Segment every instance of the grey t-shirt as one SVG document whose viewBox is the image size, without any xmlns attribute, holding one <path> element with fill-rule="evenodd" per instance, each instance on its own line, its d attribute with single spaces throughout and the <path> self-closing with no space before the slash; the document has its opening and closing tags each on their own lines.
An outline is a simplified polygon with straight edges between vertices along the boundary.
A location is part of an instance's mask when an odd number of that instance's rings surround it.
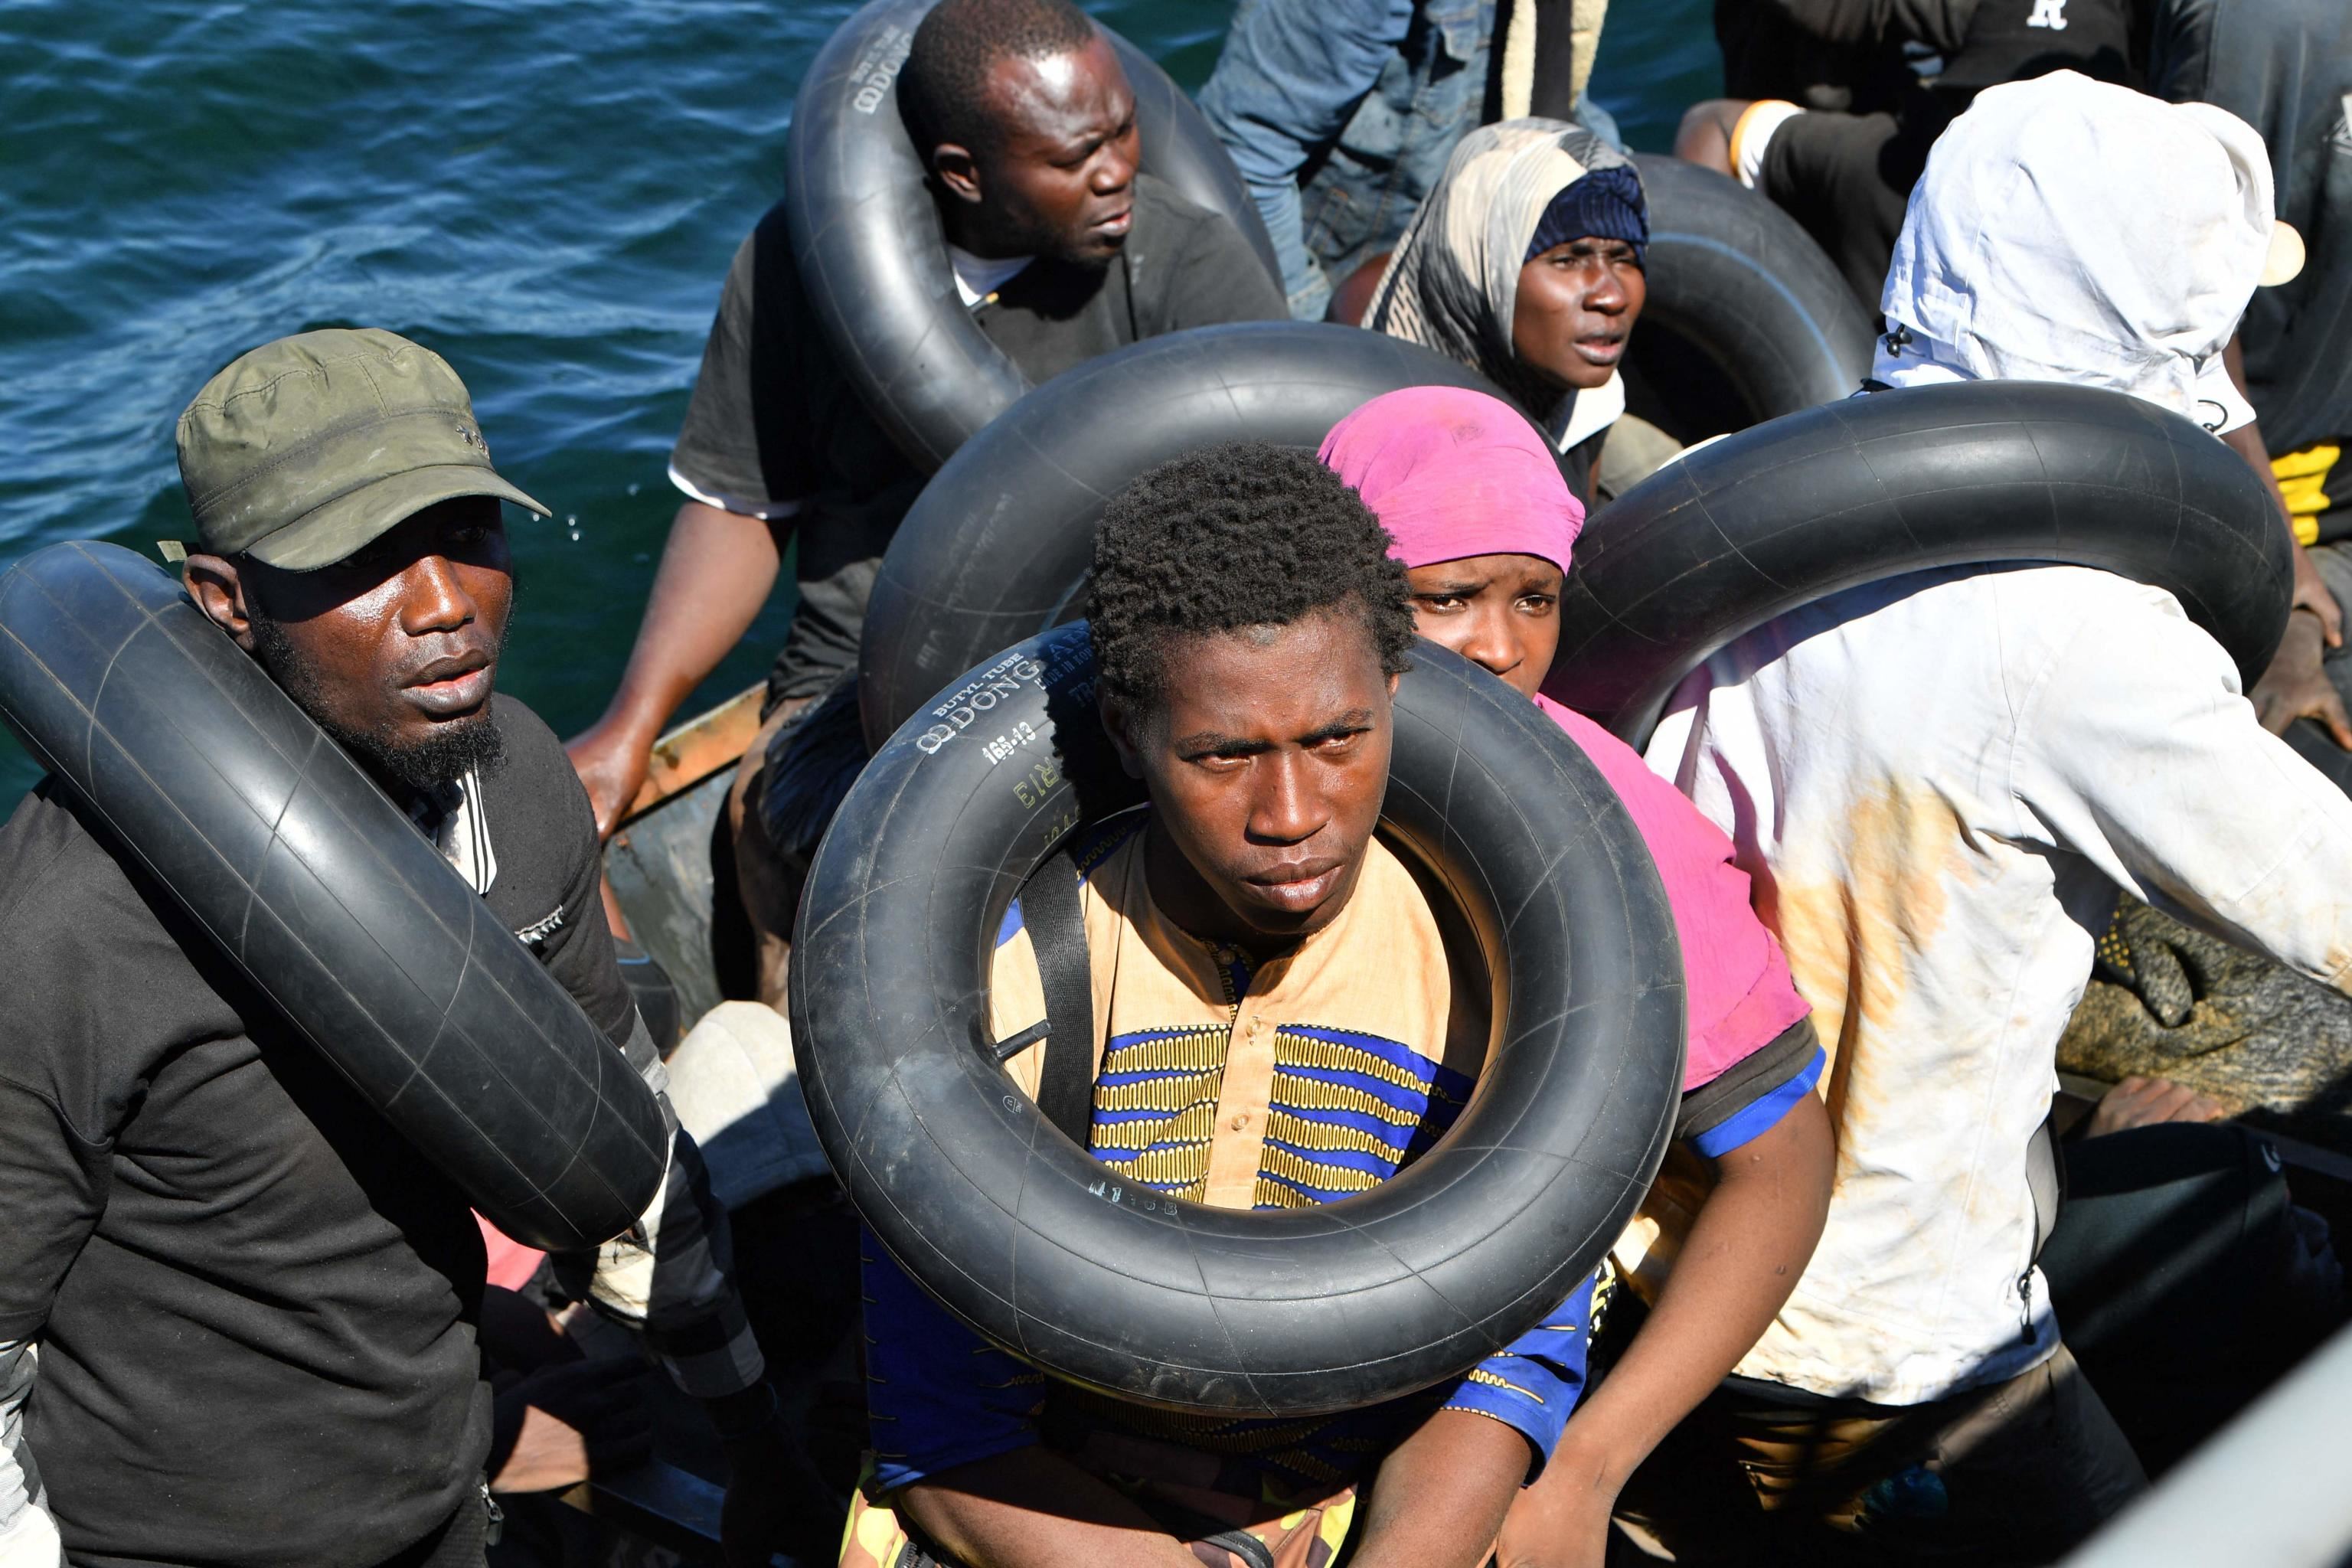
<svg viewBox="0 0 2352 1568">
<path fill-rule="evenodd" d="M 693 490 L 738 510 L 788 518 L 798 545 L 799 606 L 770 680 L 769 703 L 818 694 L 856 663 L 865 607 L 887 542 L 926 480 L 870 416 L 807 312 L 779 202 L 736 252 L 671 465 Z M 978 326 L 1035 384 L 1100 353 L 1176 330 L 1237 321 L 1287 319 L 1281 293 L 1238 230 L 1225 216 L 1192 205 L 1164 184 L 1145 174 L 1139 176 L 1129 242 L 1107 268 L 1089 268 L 1044 258 L 1028 266 L 974 311 Z"/>
</svg>

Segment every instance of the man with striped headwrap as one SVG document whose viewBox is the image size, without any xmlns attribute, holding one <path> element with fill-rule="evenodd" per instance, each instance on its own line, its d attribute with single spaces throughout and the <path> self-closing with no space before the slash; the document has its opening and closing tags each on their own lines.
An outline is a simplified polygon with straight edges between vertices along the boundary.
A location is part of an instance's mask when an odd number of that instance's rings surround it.
<svg viewBox="0 0 2352 1568">
<path fill-rule="evenodd" d="M 1672 447 L 1627 472 L 1600 472 L 1609 432 L 1625 418 L 1625 392 L 1618 368 L 1647 295 L 1643 268 L 1650 228 L 1641 183 L 1631 163 L 1592 134 L 1563 121 L 1528 118 L 1483 128 L 1465 138 L 1401 242 L 1370 305 L 1367 326 L 1419 343 L 1484 373 L 1545 431 L 1559 452 L 1579 502 L 1591 505 L 1597 487 L 1612 492 L 1655 468 Z M 1639 427 L 1654 446 L 1666 439 L 1645 425 Z"/>
</svg>

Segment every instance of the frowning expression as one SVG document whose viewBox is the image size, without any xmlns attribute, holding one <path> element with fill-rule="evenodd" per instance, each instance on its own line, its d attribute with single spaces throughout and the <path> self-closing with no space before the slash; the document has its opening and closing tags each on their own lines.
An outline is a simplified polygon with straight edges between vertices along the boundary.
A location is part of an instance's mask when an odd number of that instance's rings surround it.
<svg viewBox="0 0 2352 1568">
<path fill-rule="evenodd" d="M 1200 936 L 1264 948 L 1294 942 L 1330 923 L 1353 892 L 1385 794 L 1392 737 L 1393 689 L 1361 616 L 1341 609 L 1318 613 L 1288 625 L 1177 639 L 1162 651 L 1169 673 L 1161 693 L 1147 707 L 1106 696 L 1104 720 L 1129 769 L 1144 780 L 1155 810 L 1147 854 L 1154 896 L 1178 924 Z"/>
<path fill-rule="evenodd" d="M 1563 391 L 1595 388 L 1605 383 L 1622 359 L 1630 334 L 1646 300 L 1646 279 L 1633 245 L 1621 240 L 1582 237 L 1556 246 L 1528 260 L 1520 268 L 1513 315 L 1513 347 L 1517 359 Z"/>
<path fill-rule="evenodd" d="M 1546 558 L 1523 553 L 1497 553 L 1431 563 L 1411 569 L 1407 574 L 1419 634 L 1475 661 L 1530 698 L 1536 695 L 1557 654 L 1559 633 L 1559 603 L 1565 579 L 1560 568 Z"/>
<path fill-rule="evenodd" d="M 498 500 L 470 496 L 427 507 L 338 563 L 310 572 L 290 573 L 246 558 L 190 557 L 187 576 L 200 606 L 252 653 L 310 716 L 388 782 L 419 786 L 456 775 L 486 744 L 496 673 L 515 591 L 511 558 Z"/>
<path fill-rule="evenodd" d="M 1133 93 L 1110 44 L 1099 34 L 1083 49 L 1038 58 L 1009 54 L 993 62 L 985 99 L 993 135 L 970 147 L 946 142 L 933 151 L 932 166 L 954 207 L 952 225 L 959 241 L 984 256 L 1045 255 L 1084 264 L 1105 264 L 1121 249 L 1131 226 L 1139 142 Z"/>
</svg>

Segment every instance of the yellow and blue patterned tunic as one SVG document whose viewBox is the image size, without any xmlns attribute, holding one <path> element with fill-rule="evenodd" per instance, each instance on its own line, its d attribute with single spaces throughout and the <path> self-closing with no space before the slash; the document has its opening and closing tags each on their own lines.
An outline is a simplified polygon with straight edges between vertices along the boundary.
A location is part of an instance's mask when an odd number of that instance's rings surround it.
<svg viewBox="0 0 2352 1568">
<path fill-rule="evenodd" d="M 1444 935 L 1412 874 L 1376 841 L 1349 903 L 1328 927 L 1255 970 L 1238 950 L 1205 943 L 1173 926 L 1149 897 L 1139 816 L 1110 826 L 1080 858 L 1098 1051 L 1090 1146 L 1098 1159 L 1139 1184 L 1216 1206 L 1282 1207 L 1329 1202 L 1378 1185 L 1431 1145 L 1464 1107 L 1484 1058 L 1490 1016 L 1475 964 L 1449 963 Z M 1475 1411 L 1518 1428 L 1532 1447 L 1531 1478 L 1549 1453 L 1583 1385 L 1591 1285 L 1589 1280 L 1542 1326 L 1451 1385 L 1338 1418 L 1295 1421 L 1217 1419 L 1156 1413 L 1058 1384 L 970 1332 L 908 1280 L 868 1235 L 865 1243 L 868 1384 L 878 1491 L 1052 1436 L 1057 1445 L 1120 1434 L 1181 1444 L 1214 1459 L 1220 1489 L 1277 1497 L 1330 1490 L 1369 1471 L 1428 1414 L 1441 1407 Z M 1008 1038 L 1044 1017 L 1042 987 L 1017 904 L 1000 933 L 991 990 L 994 1037 Z M 1043 1052 L 1034 1046 L 1007 1063 L 1013 1079 L 1034 1096 Z"/>
</svg>

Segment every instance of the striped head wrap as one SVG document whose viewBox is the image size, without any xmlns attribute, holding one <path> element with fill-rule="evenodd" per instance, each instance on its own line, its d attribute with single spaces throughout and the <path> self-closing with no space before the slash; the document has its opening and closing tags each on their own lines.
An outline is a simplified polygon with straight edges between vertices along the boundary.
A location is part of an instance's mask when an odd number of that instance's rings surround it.
<svg viewBox="0 0 2352 1568">
<path fill-rule="evenodd" d="M 1593 171 L 1632 167 L 1629 161 L 1591 133 L 1566 121 L 1530 118 L 1481 127 L 1458 143 L 1439 183 L 1416 211 L 1367 310 L 1366 324 L 1373 330 L 1417 342 L 1481 372 L 1541 421 L 1562 401 L 1562 393 L 1517 361 L 1511 338 L 1518 275 L 1539 226 L 1557 197 Z"/>
</svg>

